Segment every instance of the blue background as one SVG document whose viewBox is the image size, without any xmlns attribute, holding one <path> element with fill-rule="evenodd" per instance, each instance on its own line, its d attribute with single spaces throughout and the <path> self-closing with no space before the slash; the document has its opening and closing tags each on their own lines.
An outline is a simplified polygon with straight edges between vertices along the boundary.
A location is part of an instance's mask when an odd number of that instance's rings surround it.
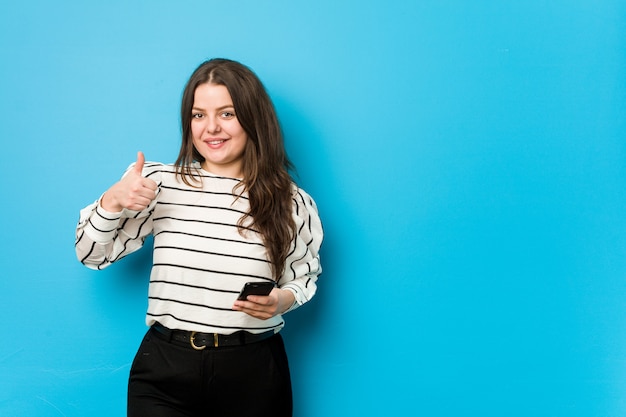
<svg viewBox="0 0 626 417">
<path fill-rule="evenodd" d="M 150 255 L 146 249 L 103 272 L 89 271 L 76 261 L 73 246 L 78 211 L 115 182 L 141 149 L 149 160 L 173 162 L 179 147 L 179 102 L 184 83 L 198 64 L 210 57 L 230 57 L 253 67 L 273 97 L 286 132 L 288 152 L 298 167 L 298 182 L 317 200 L 327 230 L 318 295 L 309 305 L 287 316 L 285 336 L 291 361 L 297 417 L 378 415 L 461 416 L 626 416 L 626 307 L 624 303 L 626 264 L 626 2 L 614 0 L 390 1 L 77 1 L 0 3 L 0 164 L 2 168 L 0 218 L 3 241 L 0 253 L 0 416 L 119 416 L 125 413 L 126 382 L 130 364 L 143 333 Z"/>
</svg>

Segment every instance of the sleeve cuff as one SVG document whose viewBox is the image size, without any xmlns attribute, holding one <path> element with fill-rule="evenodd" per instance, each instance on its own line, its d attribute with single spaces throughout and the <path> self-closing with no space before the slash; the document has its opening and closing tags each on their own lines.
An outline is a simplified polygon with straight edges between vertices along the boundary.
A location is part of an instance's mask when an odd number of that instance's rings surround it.
<svg viewBox="0 0 626 417">
<path fill-rule="evenodd" d="M 89 219 L 88 224 L 85 229 L 85 233 L 87 233 L 90 238 L 99 243 L 105 243 L 111 241 L 116 235 L 120 219 L 122 218 L 123 212 L 109 212 L 102 208 L 99 200 L 98 203 L 95 207 Z"/>
<path fill-rule="evenodd" d="M 293 290 L 294 289 L 287 287 L 282 288 L 289 291 L 294 295 L 294 301 L 290 307 L 285 310 L 282 314 L 284 314 L 294 310 L 298 308 L 301 304 L 298 300 L 297 292 Z"/>
</svg>

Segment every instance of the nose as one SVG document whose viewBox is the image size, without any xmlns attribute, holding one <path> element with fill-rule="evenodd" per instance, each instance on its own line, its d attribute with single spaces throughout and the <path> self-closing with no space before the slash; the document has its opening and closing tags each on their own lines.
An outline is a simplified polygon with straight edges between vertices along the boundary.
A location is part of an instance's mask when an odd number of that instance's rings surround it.
<svg viewBox="0 0 626 417">
<path fill-rule="evenodd" d="M 219 132 L 220 128 L 220 126 L 217 118 L 215 117 L 206 117 L 206 125 L 205 127 L 207 132 L 212 133 Z"/>
</svg>

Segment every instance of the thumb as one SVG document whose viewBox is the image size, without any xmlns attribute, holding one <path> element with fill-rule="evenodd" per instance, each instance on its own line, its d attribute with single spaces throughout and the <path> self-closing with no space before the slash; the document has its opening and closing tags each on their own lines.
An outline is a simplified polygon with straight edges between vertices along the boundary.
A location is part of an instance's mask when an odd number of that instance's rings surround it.
<svg viewBox="0 0 626 417">
<path fill-rule="evenodd" d="M 143 167 L 145 162 L 145 158 L 143 152 L 139 151 L 137 154 L 137 160 L 135 165 L 133 169 L 134 172 L 141 176 L 142 174 Z"/>
</svg>

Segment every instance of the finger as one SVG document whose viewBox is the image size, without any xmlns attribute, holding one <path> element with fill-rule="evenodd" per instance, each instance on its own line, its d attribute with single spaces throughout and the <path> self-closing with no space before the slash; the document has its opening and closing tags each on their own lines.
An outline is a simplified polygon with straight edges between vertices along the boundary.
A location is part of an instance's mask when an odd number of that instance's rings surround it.
<svg viewBox="0 0 626 417">
<path fill-rule="evenodd" d="M 156 191 L 158 187 L 157 183 L 153 180 L 149 178 L 144 178 L 143 182 L 142 183 L 143 187 L 153 191 Z"/>
<path fill-rule="evenodd" d="M 150 204 L 150 203 L 156 196 L 156 191 L 145 187 L 141 189 L 132 197 L 137 201 L 135 202 L 146 202 L 146 205 Z"/>
<path fill-rule="evenodd" d="M 255 317 L 265 319 L 274 316 L 277 312 L 277 304 L 271 301 L 271 297 L 263 296 L 249 296 L 247 301 L 237 301 L 235 304 L 234 309 L 244 312 Z M 258 298 L 263 301 L 261 303 L 250 300 L 253 297 Z"/>
<path fill-rule="evenodd" d="M 268 312 L 255 310 L 245 309 L 238 310 L 250 316 L 260 319 L 264 320 L 268 319 L 272 317 L 272 314 Z"/>
<path fill-rule="evenodd" d="M 273 301 L 271 297 L 267 296 L 265 296 L 249 295 L 246 300 L 255 304 L 263 306 L 267 306 L 273 304 Z"/>
<path fill-rule="evenodd" d="M 134 172 L 141 176 L 142 175 L 143 167 L 145 163 L 145 157 L 143 153 L 144 152 L 139 151 L 137 154 L 137 160 L 133 170 L 134 170 Z"/>
<path fill-rule="evenodd" d="M 260 310 L 259 305 L 255 303 L 250 300 L 245 301 L 243 300 L 238 300 L 234 302 L 234 307 L 239 309 L 242 310 L 246 310 L 250 311 L 255 310 Z M 252 296 L 247 296 L 250 297 Z"/>
<path fill-rule="evenodd" d="M 140 198 L 142 199 L 137 199 L 134 203 L 135 210 L 142 210 L 146 209 L 149 205 L 151 201 L 150 199 L 146 198 Z"/>
<path fill-rule="evenodd" d="M 151 204 L 155 197 L 155 192 L 150 190 L 142 189 L 141 191 L 133 195 L 129 200 L 128 204 L 131 206 L 133 210 L 142 210 L 146 208 Z"/>
</svg>

